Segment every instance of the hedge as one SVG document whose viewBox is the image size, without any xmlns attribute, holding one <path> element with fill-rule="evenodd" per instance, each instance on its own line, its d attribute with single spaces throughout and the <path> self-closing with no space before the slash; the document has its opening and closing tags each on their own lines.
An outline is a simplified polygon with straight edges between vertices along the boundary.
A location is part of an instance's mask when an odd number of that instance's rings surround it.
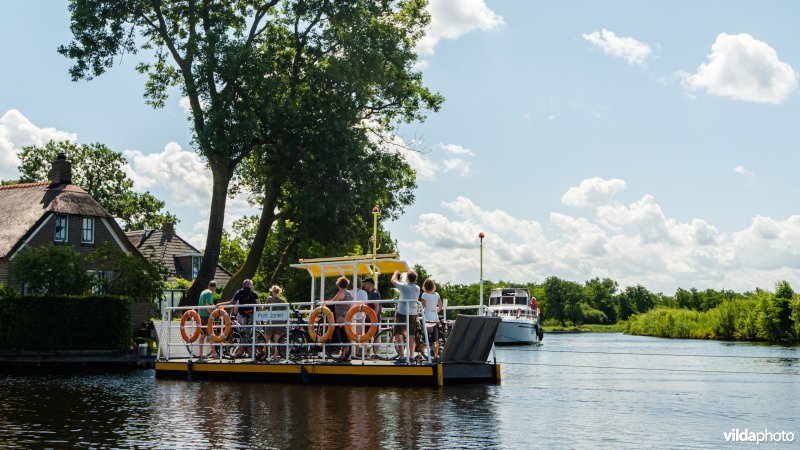
<svg viewBox="0 0 800 450">
<path fill-rule="evenodd" d="M 0 298 L 0 350 L 27 350 L 36 351 L 59 350 L 125 350 L 130 348 L 132 336 L 131 321 L 131 301 L 126 298 L 107 296 L 65 297 L 52 296 L 44 297 Z"/>
</svg>

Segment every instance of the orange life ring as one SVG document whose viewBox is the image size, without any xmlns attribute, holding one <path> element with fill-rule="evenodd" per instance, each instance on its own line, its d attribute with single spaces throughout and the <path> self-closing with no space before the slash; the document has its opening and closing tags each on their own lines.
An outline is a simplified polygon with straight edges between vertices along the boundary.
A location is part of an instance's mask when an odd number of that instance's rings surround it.
<svg viewBox="0 0 800 450">
<path fill-rule="evenodd" d="M 182 316 L 180 324 L 180 332 L 182 337 L 185 342 L 189 344 L 195 342 L 198 338 L 200 334 L 202 326 L 202 320 L 199 315 L 195 310 L 191 309 L 186 311 Z M 194 333 L 190 336 L 188 336 L 185 329 L 186 323 L 190 318 L 195 322 L 195 328 Z"/>
<path fill-rule="evenodd" d="M 331 338 L 335 329 L 334 325 L 335 321 L 334 315 L 330 309 L 325 306 L 320 306 L 311 312 L 309 319 L 309 323 L 308 328 L 310 336 L 315 343 L 327 343 Z M 327 327 L 327 329 L 322 336 L 318 335 L 315 329 L 316 322 L 320 314 L 324 314 L 325 320 L 322 325 Z"/>
<path fill-rule="evenodd" d="M 378 322 L 377 315 L 371 307 L 364 305 L 354 305 L 348 312 L 344 321 L 348 323 L 345 327 L 345 331 L 349 339 L 353 342 L 361 343 L 364 342 L 368 342 L 373 338 L 377 331 L 378 327 Z M 353 331 L 351 323 L 354 316 L 360 312 L 364 312 L 369 318 L 371 323 L 368 326 L 368 330 L 362 334 L 358 334 Z"/>
<path fill-rule="evenodd" d="M 211 342 L 218 344 L 223 342 L 230 335 L 231 329 L 231 321 L 230 316 L 226 310 L 220 308 L 214 310 L 210 315 L 207 327 L 207 333 Z M 222 334 L 216 334 L 214 327 L 215 318 L 221 316 L 224 323 L 224 329 Z"/>
</svg>

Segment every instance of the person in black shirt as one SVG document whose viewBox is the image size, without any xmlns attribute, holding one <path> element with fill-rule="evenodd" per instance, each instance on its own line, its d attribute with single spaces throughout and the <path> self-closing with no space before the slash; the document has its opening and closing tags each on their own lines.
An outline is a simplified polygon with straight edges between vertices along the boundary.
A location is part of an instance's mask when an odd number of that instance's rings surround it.
<svg viewBox="0 0 800 450">
<path fill-rule="evenodd" d="M 253 289 L 253 281 L 247 278 L 243 283 L 243 287 L 236 292 L 231 300 L 219 304 L 222 305 L 235 305 L 233 312 L 234 317 L 238 314 L 242 316 L 242 321 L 241 325 L 251 325 L 254 312 L 254 306 L 239 306 L 242 305 L 248 305 L 259 304 L 259 296 Z"/>
</svg>

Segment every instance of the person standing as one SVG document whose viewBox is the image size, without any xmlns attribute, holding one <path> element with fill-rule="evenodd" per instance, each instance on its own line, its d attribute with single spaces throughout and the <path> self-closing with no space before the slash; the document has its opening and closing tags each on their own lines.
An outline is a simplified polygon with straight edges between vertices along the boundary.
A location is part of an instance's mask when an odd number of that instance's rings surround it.
<svg viewBox="0 0 800 450">
<path fill-rule="evenodd" d="M 438 333 L 439 317 L 439 313 L 442 308 L 442 301 L 440 296 L 436 291 L 436 287 L 435 282 L 428 277 L 423 284 L 423 292 L 421 296 L 421 300 L 424 310 L 423 314 L 427 332 L 429 345 L 433 344 L 434 352 L 434 356 L 438 361 L 439 353 Z"/>
<path fill-rule="evenodd" d="M 376 300 L 381 300 L 381 296 L 379 292 L 375 287 L 375 283 L 373 278 L 369 277 L 363 279 L 362 284 L 362 288 L 367 294 L 367 298 L 368 302 L 365 304 L 375 311 L 376 315 L 378 318 L 378 322 L 380 322 L 381 312 L 381 303 L 376 302 Z"/>
<path fill-rule="evenodd" d="M 400 300 L 397 305 L 395 319 L 394 332 L 395 340 L 399 343 L 398 350 L 399 356 L 395 364 L 410 364 L 410 359 L 415 354 L 416 346 L 415 338 L 417 323 L 417 313 L 418 309 L 415 302 L 419 300 L 420 294 L 420 288 L 415 283 L 417 275 L 413 270 L 406 273 L 406 283 L 402 282 L 400 277 L 401 273 L 396 270 L 391 278 L 391 282 L 400 293 Z M 409 355 L 405 355 L 406 346 L 405 339 L 408 339 Z M 408 330 L 406 330 L 406 323 L 408 323 Z"/>
<path fill-rule="evenodd" d="M 265 341 L 268 342 L 278 343 L 281 335 L 286 331 L 285 322 L 270 321 L 265 329 Z M 265 300 L 264 304 L 285 304 L 286 302 L 280 295 L 282 290 L 279 286 L 273 285 L 270 289 L 270 296 Z M 278 346 L 273 346 L 272 355 L 270 359 L 274 361 L 280 359 L 278 351 Z M 279 311 L 288 310 L 288 307 L 280 306 L 274 306 L 268 311 Z M 265 359 L 269 353 L 269 348 L 265 343 L 264 350 Z"/>
<path fill-rule="evenodd" d="M 207 340 L 211 349 L 210 358 L 217 358 L 217 355 L 215 347 L 211 342 L 207 334 L 207 330 L 206 326 L 211 312 L 215 307 L 213 297 L 214 293 L 216 290 L 216 280 L 211 280 L 208 285 L 206 290 L 202 291 L 199 298 L 198 305 L 198 313 L 201 319 L 201 335 L 199 347 L 199 351 L 200 359 L 206 359 L 206 357 L 203 353 L 203 342 Z"/>
<path fill-rule="evenodd" d="M 353 300 L 353 294 L 347 289 L 349 286 L 349 280 L 345 277 L 341 277 L 337 279 L 336 284 L 339 290 L 336 294 L 330 301 L 335 303 L 334 308 L 335 322 L 342 325 L 336 325 L 334 334 L 336 343 L 342 344 L 339 359 L 341 362 L 350 361 L 350 345 L 343 345 L 350 342 L 346 333 L 345 328 L 346 317 L 352 304 L 343 302 Z"/>
</svg>

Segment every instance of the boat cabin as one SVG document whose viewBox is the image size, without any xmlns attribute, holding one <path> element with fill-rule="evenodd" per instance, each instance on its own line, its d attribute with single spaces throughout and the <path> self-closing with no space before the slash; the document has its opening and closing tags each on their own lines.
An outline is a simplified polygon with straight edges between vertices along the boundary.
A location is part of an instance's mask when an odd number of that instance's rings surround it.
<svg viewBox="0 0 800 450">
<path fill-rule="evenodd" d="M 516 288 L 497 288 L 492 291 L 490 295 L 489 302 L 489 307 L 527 307 L 529 304 L 529 294 L 526 289 Z"/>
</svg>

